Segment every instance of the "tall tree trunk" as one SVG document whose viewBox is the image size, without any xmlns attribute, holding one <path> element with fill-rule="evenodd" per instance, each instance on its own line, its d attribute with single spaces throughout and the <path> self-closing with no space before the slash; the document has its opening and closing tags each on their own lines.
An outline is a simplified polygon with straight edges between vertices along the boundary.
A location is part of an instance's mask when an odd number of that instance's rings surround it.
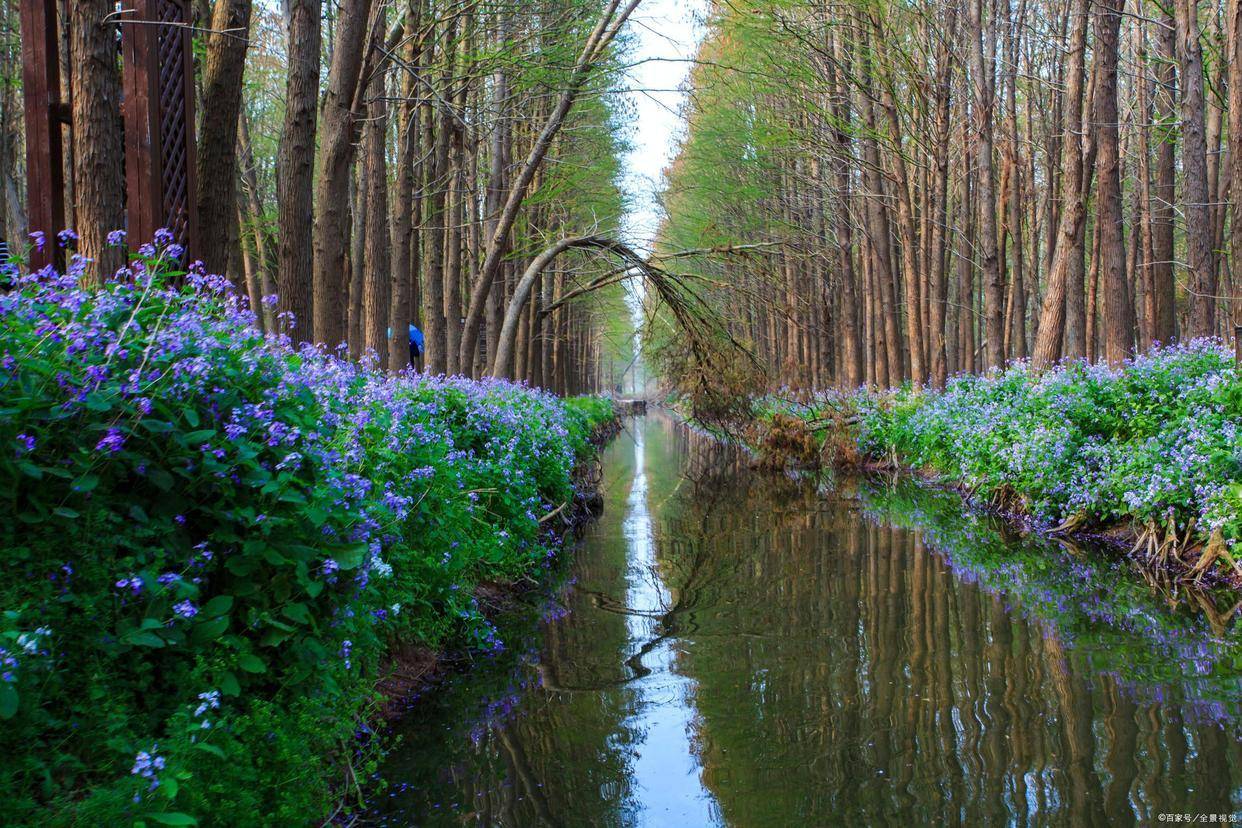
<svg viewBox="0 0 1242 828">
<path fill-rule="evenodd" d="M 375 352 L 380 366 L 388 365 L 388 337 L 391 283 L 391 270 L 388 198 L 388 182 L 386 144 L 388 122 L 384 72 L 376 71 L 368 86 L 368 120 L 365 128 L 364 161 L 367 168 L 366 181 L 368 205 L 365 227 L 365 260 L 363 288 L 363 328 L 365 348 Z"/>
<path fill-rule="evenodd" d="M 842 339 L 842 378 L 847 389 L 855 390 L 865 381 L 859 325 L 858 279 L 854 266 L 854 253 L 853 224 L 856 216 L 852 191 L 852 170 L 855 160 L 852 134 L 847 127 L 853 120 L 847 83 L 842 74 L 848 75 L 851 66 L 849 51 L 838 39 L 833 39 L 828 48 L 836 60 L 828 64 L 834 90 L 836 127 L 833 132 L 837 148 L 836 176 L 839 206 L 834 215 L 839 275 L 842 285 L 841 317 L 839 323 Z M 838 73 L 835 69 L 837 61 L 843 65 L 842 73 Z"/>
<path fill-rule="evenodd" d="M 984 316 L 986 340 L 987 367 L 998 367 L 1005 364 L 1003 286 L 998 252 L 996 182 L 994 159 L 993 120 L 994 91 L 993 66 L 994 43 L 984 27 L 982 0 L 967 0 L 970 16 L 970 39 L 971 79 L 976 125 L 976 144 L 979 173 L 976 187 L 979 223 L 979 244 L 984 294 Z M 985 38 L 988 42 L 985 54 Z"/>
<path fill-rule="evenodd" d="M 873 254 L 873 276 L 878 286 L 877 309 L 881 322 L 887 368 L 887 381 L 897 385 L 902 375 L 901 343 L 894 290 L 889 220 L 884 204 L 886 194 L 881 173 L 881 161 L 874 137 L 875 127 L 874 109 L 869 94 L 862 94 L 862 106 L 869 129 L 862 139 L 864 162 L 864 180 L 869 191 L 866 197 L 868 220 L 866 229 Z"/>
<path fill-rule="evenodd" d="M 1095 102 L 1095 123 L 1099 182 L 1096 203 L 1097 231 L 1100 235 L 1100 278 L 1104 304 L 1103 319 L 1105 356 L 1110 365 L 1118 366 L 1133 353 L 1134 318 L 1127 278 L 1120 168 L 1121 164 L 1118 119 L 1117 86 L 1118 44 L 1120 24 L 1125 0 L 1099 0 L 1095 8 L 1094 23 L 1099 71 Z"/>
<path fill-rule="evenodd" d="M 273 308 L 262 299 L 276 295 L 276 287 L 272 277 L 272 264 L 267 231 L 263 223 L 263 211 L 246 113 L 242 112 L 239 116 L 238 133 L 238 156 L 241 187 L 239 198 L 243 205 L 240 224 L 243 230 L 248 230 L 252 236 L 255 256 L 254 262 L 260 294 L 253 310 L 261 315 L 264 332 L 270 332 L 276 329 Z"/>
<path fill-rule="evenodd" d="M 430 194 L 427 204 L 424 227 L 427 231 L 426 260 L 424 271 L 423 312 L 425 346 L 424 363 L 426 371 L 433 374 L 442 374 L 447 370 L 446 349 L 446 323 L 444 313 L 446 200 L 449 165 L 449 139 L 451 114 L 443 113 L 446 103 L 441 103 L 435 108 L 438 114 L 427 186 Z M 443 77 L 442 92 L 446 90 L 451 76 L 446 70 Z"/>
<path fill-rule="evenodd" d="M 920 273 L 917 257 L 919 241 L 911 195 L 911 182 L 905 161 L 901 130 L 895 98 L 888 78 L 881 78 L 881 103 L 889 136 L 893 183 L 896 191 L 897 218 L 900 242 L 906 309 L 906 342 L 910 367 L 910 377 L 917 389 L 927 380 L 927 370 L 924 361 L 924 326 L 921 312 L 922 304 Z M 873 21 L 878 36 L 884 36 L 878 21 Z"/>
<path fill-rule="evenodd" d="M 121 87 L 117 61 L 116 24 L 104 20 L 114 9 L 111 0 L 77 0 L 69 4 L 70 73 L 73 140 L 72 172 L 74 221 L 80 234 L 78 249 L 81 255 L 95 264 L 84 273 L 85 282 L 97 284 L 110 276 L 124 263 L 120 251 L 107 245 L 107 234 L 124 226 L 123 198 L 124 186 L 122 158 L 124 142 L 121 118 Z M 50 233 L 65 228 L 45 228 Z M 47 245 L 55 244 L 56 240 L 48 238 Z M 135 244 L 151 240 L 134 239 Z"/>
<path fill-rule="evenodd" d="M 1177 44 L 1182 83 L 1181 109 L 1182 115 L 1185 226 L 1188 268 L 1189 313 L 1189 334 L 1196 337 L 1215 335 L 1216 284 L 1212 248 L 1212 235 L 1205 127 L 1205 101 L 1202 54 L 1199 38 L 1198 11 L 1195 0 L 1174 0 Z"/>
<path fill-rule="evenodd" d="M 199 250 L 194 253 L 209 269 L 222 270 L 229 258 L 228 217 L 237 215 L 237 147 L 238 126 L 242 103 L 242 85 L 251 15 L 251 0 L 216 0 L 211 26 L 212 32 L 206 36 L 206 55 L 203 73 L 200 138 L 197 149 L 197 184 L 198 192 Z"/>
<path fill-rule="evenodd" d="M 1081 277 L 1075 285 L 1071 278 L 1076 261 L 1081 268 L 1083 236 L 1086 215 L 1083 152 L 1083 124 L 1086 38 L 1088 22 L 1088 0 L 1073 0 L 1071 7 L 1072 26 L 1066 73 L 1065 104 L 1065 137 L 1062 143 L 1062 204 L 1060 222 L 1055 241 L 1055 249 L 1040 314 L 1040 323 L 1032 357 L 1032 366 L 1037 369 L 1047 368 L 1061 357 L 1066 332 L 1064 323 L 1067 307 L 1067 292 L 1071 287 L 1081 293 Z"/>
<path fill-rule="evenodd" d="M 367 33 L 371 23 L 372 0 L 342 0 L 336 20 L 331 63 L 322 108 L 321 141 L 315 160 L 318 176 L 315 189 L 315 199 L 318 209 L 315 215 L 313 273 L 315 319 L 314 340 L 334 347 L 346 337 L 342 326 L 347 317 L 345 270 L 348 246 L 349 178 L 357 140 L 357 117 L 361 77 L 366 58 Z M 302 217 L 308 225 L 309 212 Z"/>
<path fill-rule="evenodd" d="M 1242 325 L 1242 0 L 1227 0 L 1227 41 L 1226 60 L 1228 68 L 1229 120 L 1228 126 L 1231 187 L 1230 247 L 1231 257 L 1232 322 L 1234 326 Z"/>
<path fill-rule="evenodd" d="M 1177 37 L 1174 17 L 1171 11 L 1163 16 L 1156 28 L 1160 57 L 1156 69 L 1159 91 L 1155 103 L 1162 126 L 1157 135 L 1155 182 L 1153 190 L 1152 223 L 1153 258 L 1151 279 L 1155 308 L 1154 340 L 1168 345 L 1177 338 L 1174 269 L 1175 192 L 1177 129 L 1171 125 L 1177 120 L 1178 100 L 1176 72 L 1177 59 Z"/>
<path fill-rule="evenodd" d="M 401 98 L 397 129 L 398 156 L 391 224 L 392 263 L 390 329 L 388 348 L 390 371 L 400 371 L 410 363 L 408 329 L 412 323 L 413 287 L 417 279 L 415 250 L 417 246 L 414 222 L 416 210 L 415 184 L 420 146 L 417 78 L 414 73 L 420 71 L 418 64 L 421 52 L 418 40 L 423 0 L 407 0 L 403 34 L 404 45 L 400 78 Z"/>
<path fill-rule="evenodd" d="M 285 118 L 277 158 L 278 220 L 278 256 L 277 285 L 281 313 L 292 314 L 296 326 L 290 333 L 296 342 L 313 340 L 312 257 L 313 171 L 317 111 L 321 38 L 321 6 L 319 0 L 286 0 L 288 40 Z"/>
</svg>

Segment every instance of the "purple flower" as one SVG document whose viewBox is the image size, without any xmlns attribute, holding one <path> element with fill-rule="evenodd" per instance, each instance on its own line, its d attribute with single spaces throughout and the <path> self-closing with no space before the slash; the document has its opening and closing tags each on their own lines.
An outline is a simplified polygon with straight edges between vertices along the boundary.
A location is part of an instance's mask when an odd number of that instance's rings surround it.
<svg viewBox="0 0 1242 828">
<path fill-rule="evenodd" d="M 33 242 L 36 249 L 41 252 L 45 249 L 46 241 L 46 235 L 41 231 L 34 231 L 29 234 L 29 237 Z"/>
<path fill-rule="evenodd" d="M 62 229 L 57 235 L 57 242 L 59 247 L 66 248 L 78 242 L 79 238 L 77 233 L 71 229 Z"/>
<path fill-rule="evenodd" d="M 220 693 L 216 689 L 198 694 L 197 698 L 201 701 L 194 713 L 195 718 L 200 717 L 210 710 L 218 709 L 220 706 Z"/>
<path fill-rule="evenodd" d="M 96 451 L 106 450 L 112 453 L 117 453 L 122 449 L 125 443 L 125 438 L 117 428 L 109 428 L 106 434 L 99 440 L 95 446 Z"/>
<path fill-rule="evenodd" d="M 35 449 L 36 441 L 33 437 L 25 433 L 20 433 L 15 437 L 18 444 L 17 455 L 20 456 L 31 452 Z"/>
<path fill-rule="evenodd" d="M 124 244 L 127 236 L 126 231 L 117 229 L 108 233 L 107 238 L 107 245 L 113 247 L 118 247 Z"/>
<path fill-rule="evenodd" d="M 158 772 L 165 768 L 165 759 L 155 753 L 159 745 L 153 745 L 151 751 L 139 751 L 135 758 L 135 762 L 131 770 L 131 775 L 137 776 L 150 781 L 149 790 L 155 790 L 159 785 Z"/>
<path fill-rule="evenodd" d="M 122 590 L 129 589 L 136 595 L 142 592 L 143 586 L 142 580 L 137 576 L 129 576 L 131 577 L 121 579 L 115 582 L 115 588 Z"/>
<path fill-rule="evenodd" d="M 174 605 L 173 608 L 174 613 L 182 618 L 187 619 L 193 618 L 197 614 L 199 610 L 190 600 L 186 599 Z"/>
</svg>

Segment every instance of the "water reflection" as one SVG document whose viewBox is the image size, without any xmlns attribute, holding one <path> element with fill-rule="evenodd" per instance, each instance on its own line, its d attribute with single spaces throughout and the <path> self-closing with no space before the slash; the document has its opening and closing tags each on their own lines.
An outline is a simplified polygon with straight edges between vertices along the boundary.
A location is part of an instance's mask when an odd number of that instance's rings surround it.
<svg viewBox="0 0 1242 828">
<path fill-rule="evenodd" d="M 615 825 L 1055 824 L 1066 825 L 1149 823 L 1168 812 L 1233 814 L 1242 810 L 1238 715 L 1242 666 L 1236 643 L 1220 640 L 1200 614 L 1172 611 L 1108 560 L 1038 547 L 985 520 L 963 516 L 955 500 L 927 492 L 850 481 L 832 496 L 803 484 L 754 475 L 717 445 L 651 417 L 608 450 L 607 512 L 576 555 L 571 581 L 540 620 L 532 614 L 509 625 L 510 654 L 424 701 L 401 727 L 406 743 L 392 756 L 385 775 L 397 785 L 377 820 L 388 824 Z"/>
<path fill-rule="evenodd" d="M 637 678 L 633 688 L 633 711 L 622 726 L 639 737 L 633 747 L 629 773 L 635 789 L 625 811 L 637 824 L 714 825 L 720 821 L 712 795 L 700 784 L 701 765 L 691 740 L 698 726 L 694 704 L 695 682 L 677 671 L 679 597 L 671 593 L 662 580 L 650 510 L 648 480 L 646 472 L 644 431 L 634 434 L 634 473 L 623 528 L 627 549 L 627 588 L 625 610 L 631 655 L 626 660 Z"/>
</svg>

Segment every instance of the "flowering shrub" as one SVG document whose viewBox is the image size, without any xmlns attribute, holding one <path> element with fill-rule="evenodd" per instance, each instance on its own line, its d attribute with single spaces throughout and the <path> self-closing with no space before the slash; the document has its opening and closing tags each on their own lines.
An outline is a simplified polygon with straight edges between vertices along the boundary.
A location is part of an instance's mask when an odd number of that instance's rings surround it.
<svg viewBox="0 0 1242 828">
<path fill-rule="evenodd" d="M 942 393 L 916 393 L 908 389 L 879 395 L 860 394 L 854 401 L 861 412 L 859 448 L 872 457 L 896 455 L 910 465 L 927 468 L 985 493 L 1006 489 L 1020 496 L 1034 516 L 1055 523 L 1077 515 L 1104 523 L 1125 518 L 1166 522 L 1170 513 L 1183 530 L 1193 521 L 1203 538 L 1217 529 L 1232 546 L 1242 535 L 1242 441 L 1242 385 L 1231 354 L 1213 340 L 1200 340 L 1158 349 L 1115 370 L 1078 361 L 1037 376 L 1021 362 L 998 374 L 954 377 Z"/>
<path fill-rule="evenodd" d="M 384 646 L 394 639 L 436 645 L 453 635 L 492 649 L 503 646 L 471 597 L 480 580 L 513 579 L 543 564 L 552 552 L 539 520 L 572 497 L 571 469 L 592 428 L 613 415 L 607 402 L 568 401 L 512 384 L 386 373 L 255 331 L 251 314 L 223 280 L 191 269 L 178 289 L 166 274 L 179 252 L 164 237 L 98 292 L 78 289 L 74 273 L 4 274 L 12 290 L 0 296 L 0 482 L 6 518 L 0 528 L 0 753 L 0 789 L 8 795 L 6 822 L 116 824 L 140 819 L 150 824 L 246 824 L 262 813 L 275 824 L 300 824 L 329 812 L 330 788 L 348 757 L 354 774 L 364 774 L 370 759 L 353 737 L 367 714 Z"/>
</svg>

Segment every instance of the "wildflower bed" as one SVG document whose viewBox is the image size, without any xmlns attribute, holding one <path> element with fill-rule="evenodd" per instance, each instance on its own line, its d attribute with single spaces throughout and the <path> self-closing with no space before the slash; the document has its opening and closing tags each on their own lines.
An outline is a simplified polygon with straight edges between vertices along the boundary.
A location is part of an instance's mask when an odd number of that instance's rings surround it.
<svg viewBox="0 0 1242 828">
<path fill-rule="evenodd" d="M 373 770 L 376 750 L 367 728 L 387 647 L 398 642 L 440 646 L 453 639 L 487 650 L 503 647 L 472 595 L 480 581 L 514 581 L 547 566 L 559 542 L 549 516 L 574 497 L 571 468 L 588 454 L 591 431 L 613 418 L 610 402 L 595 399 L 563 400 L 513 384 L 385 373 L 256 332 L 250 314 L 221 279 L 191 272 L 176 289 L 161 273 L 172 250 L 149 248 L 118 280 L 95 292 L 77 288 L 73 274 L 7 275 L 13 290 L 0 296 L 0 482 L 5 514 L 0 526 L 0 789 L 6 796 L 5 824 L 307 824 L 361 798 L 358 782 Z"/>
<path fill-rule="evenodd" d="M 821 395 L 799 403 L 774 398 L 759 402 L 760 417 L 794 416 L 808 422 L 848 423 L 860 455 L 870 461 L 893 461 L 925 471 L 988 498 L 1000 498 L 1054 529 L 1106 528 L 1122 522 L 1153 529 L 1152 538 L 1181 534 L 1180 547 L 1205 545 L 1224 562 L 1242 536 L 1242 385 L 1232 355 L 1215 341 L 1199 341 L 1157 349 L 1116 369 L 1076 361 L 1037 375 L 1023 362 L 986 376 L 956 376 L 942 392 L 903 390 L 849 395 Z"/>
</svg>

